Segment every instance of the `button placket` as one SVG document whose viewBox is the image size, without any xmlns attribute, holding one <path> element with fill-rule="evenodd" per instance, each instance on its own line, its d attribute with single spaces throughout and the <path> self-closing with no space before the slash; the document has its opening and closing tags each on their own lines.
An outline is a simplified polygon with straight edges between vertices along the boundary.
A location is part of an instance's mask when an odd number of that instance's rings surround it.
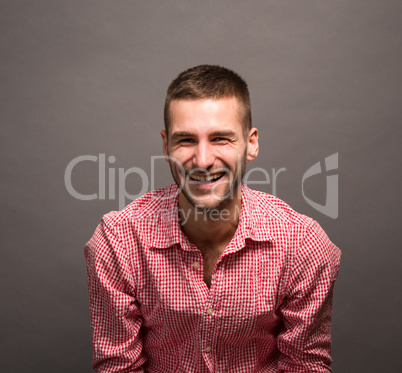
<svg viewBox="0 0 402 373">
<path fill-rule="evenodd" d="M 214 367 L 216 363 L 214 349 L 217 337 L 215 333 L 219 319 L 216 314 L 218 312 L 219 308 L 221 292 L 222 277 L 223 275 L 222 271 L 223 269 L 221 261 L 216 267 L 214 271 L 213 278 L 209 291 L 209 295 L 205 305 L 202 321 L 202 339 L 204 358 L 208 366 Z"/>
<path fill-rule="evenodd" d="M 204 278 L 203 277 L 203 259 L 201 253 L 193 253 L 188 259 L 187 263 L 188 269 L 190 272 L 195 281 L 199 281 Z"/>
</svg>

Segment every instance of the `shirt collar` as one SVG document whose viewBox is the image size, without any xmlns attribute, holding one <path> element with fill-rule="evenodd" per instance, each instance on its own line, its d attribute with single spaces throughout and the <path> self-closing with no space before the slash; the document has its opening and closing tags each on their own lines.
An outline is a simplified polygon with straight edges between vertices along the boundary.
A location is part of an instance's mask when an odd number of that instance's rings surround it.
<svg viewBox="0 0 402 373">
<path fill-rule="evenodd" d="M 178 198 L 180 190 L 174 182 L 169 187 L 165 188 L 165 192 L 158 196 L 159 200 L 153 209 L 152 216 L 148 223 L 153 225 L 149 230 L 151 233 L 146 241 L 150 247 L 159 248 L 167 248 L 183 241 L 184 235 L 181 230 L 178 214 Z"/>
<path fill-rule="evenodd" d="M 154 212 L 152 234 L 147 241 L 150 247 L 159 248 L 167 248 L 179 243 L 184 249 L 188 249 L 190 245 L 189 241 L 181 229 L 178 212 L 178 196 L 180 191 L 177 185 L 174 183 L 168 187 L 160 202 L 156 207 L 158 210 Z M 235 251 L 245 246 L 246 239 L 250 239 L 256 241 L 270 241 L 275 240 L 270 229 L 270 221 L 273 221 L 265 209 L 261 209 L 256 195 L 243 182 L 241 186 L 242 199 L 241 210 L 239 220 L 239 224 L 234 237 L 231 243 Z"/>
<path fill-rule="evenodd" d="M 275 239 L 270 230 L 270 224 L 266 224 L 270 219 L 265 210 L 261 208 L 259 201 L 254 191 L 250 189 L 242 182 L 242 206 L 239 220 L 239 224 L 234 237 L 232 241 L 235 245 L 237 249 L 244 247 L 246 243 L 246 239 L 250 239 L 254 241 L 273 241 Z"/>
</svg>

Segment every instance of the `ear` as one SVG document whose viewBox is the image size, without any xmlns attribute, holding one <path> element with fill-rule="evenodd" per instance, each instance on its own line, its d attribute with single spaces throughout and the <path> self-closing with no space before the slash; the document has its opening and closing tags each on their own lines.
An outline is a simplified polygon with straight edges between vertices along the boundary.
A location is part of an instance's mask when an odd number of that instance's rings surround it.
<svg viewBox="0 0 402 373">
<path fill-rule="evenodd" d="M 169 162 L 168 157 L 168 141 L 167 134 L 165 130 L 162 130 L 161 133 L 161 135 L 163 143 L 163 153 L 165 157 L 165 161 L 168 162 Z"/>
<path fill-rule="evenodd" d="M 247 160 L 249 161 L 253 161 L 258 155 L 259 150 L 258 135 L 258 131 L 256 128 L 252 128 L 249 132 L 247 139 Z"/>
</svg>

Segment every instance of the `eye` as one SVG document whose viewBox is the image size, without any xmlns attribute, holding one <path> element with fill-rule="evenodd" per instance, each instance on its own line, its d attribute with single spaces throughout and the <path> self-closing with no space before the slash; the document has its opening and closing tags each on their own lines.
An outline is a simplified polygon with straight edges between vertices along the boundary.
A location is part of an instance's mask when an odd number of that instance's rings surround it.
<svg viewBox="0 0 402 373">
<path fill-rule="evenodd" d="M 216 137 L 211 140 L 214 142 L 221 143 L 225 143 L 229 141 L 230 140 L 224 137 Z"/>
<path fill-rule="evenodd" d="M 178 141 L 178 142 L 182 144 L 190 144 L 195 142 L 194 139 L 190 138 L 183 138 Z"/>
</svg>

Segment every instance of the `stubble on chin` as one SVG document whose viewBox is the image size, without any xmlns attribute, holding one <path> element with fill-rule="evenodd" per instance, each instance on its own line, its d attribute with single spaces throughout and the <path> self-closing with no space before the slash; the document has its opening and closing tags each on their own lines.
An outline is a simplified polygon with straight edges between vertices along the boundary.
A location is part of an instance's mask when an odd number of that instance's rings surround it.
<svg viewBox="0 0 402 373">
<path fill-rule="evenodd" d="M 229 166 L 225 163 L 224 169 L 228 170 L 227 174 L 230 176 L 229 186 L 224 190 L 223 195 L 219 197 L 213 194 L 213 198 L 216 198 L 216 203 L 211 205 L 205 204 L 201 201 L 197 203 L 196 198 L 192 197 L 192 194 L 186 181 L 188 181 L 191 170 L 184 170 L 183 167 L 184 175 L 182 172 L 182 180 L 180 180 L 178 171 L 172 167 L 172 162 L 169 162 L 170 170 L 173 178 L 181 192 L 189 203 L 192 206 L 196 209 L 203 212 L 208 216 L 214 213 L 219 212 L 227 208 L 234 199 L 240 199 L 240 186 L 246 171 L 246 160 L 247 148 L 238 160 L 237 168 L 235 174 L 231 171 Z"/>
</svg>

